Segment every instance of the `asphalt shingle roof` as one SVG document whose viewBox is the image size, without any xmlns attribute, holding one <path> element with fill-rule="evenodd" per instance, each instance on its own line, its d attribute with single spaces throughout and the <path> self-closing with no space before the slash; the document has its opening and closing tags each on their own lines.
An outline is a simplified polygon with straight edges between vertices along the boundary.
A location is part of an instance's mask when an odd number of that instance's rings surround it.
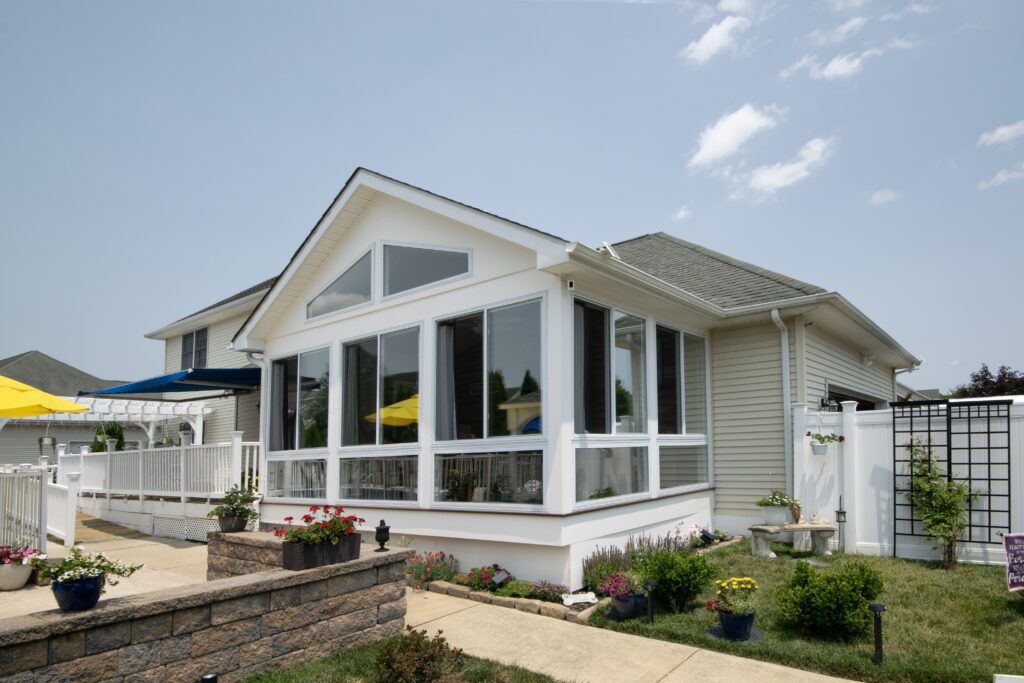
<svg viewBox="0 0 1024 683">
<path fill-rule="evenodd" d="M 278 278 L 275 276 L 210 305 L 181 318 L 174 322 L 179 322 L 200 314 L 217 308 L 224 305 L 241 299 L 251 294 L 270 289 Z"/>
<path fill-rule="evenodd" d="M 0 375 L 28 384 L 43 391 L 59 396 L 77 396 L 80 391 L 89 391 L 119 385 L 122 381 L 101 379 L 38 351 L 33 350 L 0 360 Z"/>
<path fill-rule="evenodd" d="M 623 262 L 720 307 L 726 309 L 785 300 L 813 294 L 826 293 L 824 289 L 733 258 L 659 231 L 612 245 Z"/>
</svg>

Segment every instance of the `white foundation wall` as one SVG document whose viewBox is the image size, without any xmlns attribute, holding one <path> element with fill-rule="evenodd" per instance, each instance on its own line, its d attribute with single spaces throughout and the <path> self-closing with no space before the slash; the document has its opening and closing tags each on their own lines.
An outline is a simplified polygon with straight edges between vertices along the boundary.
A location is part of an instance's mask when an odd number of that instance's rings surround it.
<svg viewBox="0 0 1024 683">
<path fill-rule="evenodd" d="M 89 515 L 153 536 L 205 541 L 207 531 L 217 529 L 217 520 L 206 518 L 206 513 L 214 507 L 214 503 L 128 498 L 108 498 L 101 496 L 80 496 L 79 501 L 79 510 Z"/>
</svg>

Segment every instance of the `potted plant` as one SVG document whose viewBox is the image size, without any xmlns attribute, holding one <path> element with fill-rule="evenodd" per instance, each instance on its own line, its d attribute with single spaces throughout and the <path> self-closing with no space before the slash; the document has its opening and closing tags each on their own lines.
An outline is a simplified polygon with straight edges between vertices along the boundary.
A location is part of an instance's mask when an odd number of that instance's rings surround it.
<svg viewBox="0 0 1024 683">
<path fill-rule="evenodd" d="M 827 434 L 815 433 L 808 431 L 806 436 L 811 438 L 811 447 L 813 455 L 826 455 L 829 444 L 836 443 L 843 443 L 846 437 L 832 433 Z"/>
<path fill-rule="evenodd" d="M 106 558 L 103 553 L 89 554 L 84 552 L 82 546 L 74 546 L 69 550 L 69 555 L 58 562 L 50 563 L 38 556 L 30 560 L 31 564 L 37 568 L 40 576 L 51 580 L 51 588 L 61 610 L 68 611 L 86 610 L 95 606 L 107 583 L 117 585 L 117 580 L 106 578 L 111 576 L 129 577 L 144 565 L 128 565 Z"/>
<path fill-rule="evenodd" d="M 764 516 L 764 523 L 770 525 L 782 525 L 786 523 L 787 519 L 787 513 L 791 507 L 796 501 L 781 490 L 773 490 L 770 496 L 761 499 L 756 502 L 757 506 L 762 508 Z"/>
<path fill-rule="evenodd" d="M 26 547 L 0 546 L 0 591 L 17 590 L 26 584 L 32 572 L 31 560 L 36 557 L 45 558 L 36 551 Z"/>
<path fill-rule="evenodd" d="M 606 594 L 611 598 L 612 614 L 616 620 L 625 620 L 640 617 L 643 613 L 644 599 L 639 580 L 634 576 L 626 572 L 619 571 L 609 575 L 599 587 L 599 592 Z"/>
<path fill-rule="evenodd" d="M 755 619 L 754 596 L 758 588 L 757 582 L 750 577 L 732 577 L 726 580 L 716 580 L 716 599 L 710 601 L 706 604 L 707 609 L 717 611 L 722 630 L 726 638 L 730 640 L 743 641 L 748 640 Z"/>
<path fill-rule="evenodd" d="M 222 503 L 207 513 L 208 518 L 218 517 L 221 532 L 229 533 L 244 531 L 249 522 L 254 522 L 259 519 L 259 515 L 251 506 L 260 500 L 261 495 L 250 489 L 241 489 L 236 485 L 224 494 Z"/>
<path fill-rule="evenodd" d="M 307 526 L 288 529 L 276 529 L 274 535 L 285 539 L 282 548 L 283 568 L 293 570 L 308 569 L 314 567 L 357 559 L 360 553 L 361 538 L 356 529 L 356 524 L 362 524 L 366 521 L 353 515 L 343 515 L 345 509 L 341 506 L 319 506 L 313 505 L 301 519 Z M 294 518 L 290 516 L 284 518 L 285 523 L 291 523 Z"/>
</svg>

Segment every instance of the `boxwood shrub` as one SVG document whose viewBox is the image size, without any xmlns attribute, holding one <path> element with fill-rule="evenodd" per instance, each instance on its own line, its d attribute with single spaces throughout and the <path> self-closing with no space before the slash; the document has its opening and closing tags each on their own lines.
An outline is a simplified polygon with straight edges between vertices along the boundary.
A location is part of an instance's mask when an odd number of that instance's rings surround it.
<svg viewBox="0 0 1024 683">
<path fill-rule="evenodd" d="M 862 561 L 852 561 L 839 569 L 832 571 L 815 571 L 807 562 L 799 562 L 790 578 L 777 594 L 780 622 L 786 627 L 812 637 L 848 640 L 866 634 L 871 617 L 867 604 L 881 593 L 883 586 L 881 574 Z"/>
<path fill-rule="evenodd" d="M 647 552 L 635 562 L 637 572 L 644 581 L 654 579 L 657 583 L 652 595 L 657 601 L 677 612 L 689 606 L 711 580 L 712 572 L 703 556 L 692 552 L 682 552 L 663 549 L 655 549 Z"/>
</svg>

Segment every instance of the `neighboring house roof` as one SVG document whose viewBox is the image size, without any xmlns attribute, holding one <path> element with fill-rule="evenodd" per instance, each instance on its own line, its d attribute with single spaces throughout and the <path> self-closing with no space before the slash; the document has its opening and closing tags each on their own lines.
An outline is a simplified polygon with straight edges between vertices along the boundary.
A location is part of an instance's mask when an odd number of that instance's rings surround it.
<svg viewBox="0 0 1024 683">
<path fill-rule="evenodd" d="M 897 395 L 904 400 L 939 400 L 943 398 L 941 390 L 937 389 L 922 389 L 918 390 L 899 382 L 897 384 Z"/>
<path fill-rule="evenodd" d="M 77 396 L 79 391 L 87 391 L 119 385 L 122 381 L 101 379 L 67 364 L 39 351 L 33 350 L 0 360 L 0 375 L 23 382 L 49 393 L 60 396 Z"/>
<path fill-rule="evenodd" d="M 218 308 L 222 306 L 236 301 L 258 292 L 270 289 L 278 277 L 274 276 L 255 285 L 234 294 L 228 297 L 206 307 L 183 317 L 175 321 L 175 323 L 194 317 Z"/>
<path fill-rule="evenodd" d="M 690 242 L 685 241 L 662 232 L 635 237 L 612 246 L 622 261 L 679 288 L 725 309 L 785 300 L 813 294 L 826 293 L 825 289 L 739 260 Z"/>
</svg>

